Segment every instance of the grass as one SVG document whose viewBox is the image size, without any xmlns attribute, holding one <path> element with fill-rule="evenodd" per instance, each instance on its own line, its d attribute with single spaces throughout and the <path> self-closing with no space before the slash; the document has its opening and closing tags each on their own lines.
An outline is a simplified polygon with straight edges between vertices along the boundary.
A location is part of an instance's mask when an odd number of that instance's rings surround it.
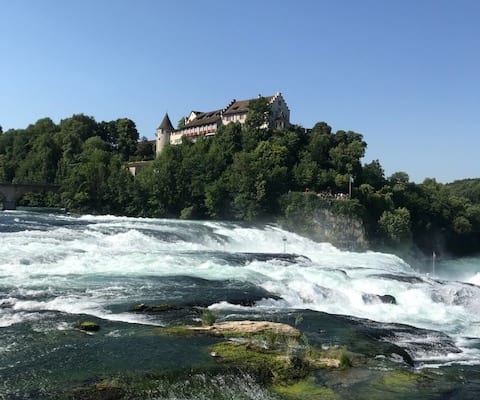
<svg viewBox="0 0 480 400">
<path fill-rule="evenodd" d="M 212 311 L 208 309 L 204 309 L 201 314 L 201 321 L 203 326 L 211 326 L 215 323 L 217 319 L 217 314 Z"/>
</svg>

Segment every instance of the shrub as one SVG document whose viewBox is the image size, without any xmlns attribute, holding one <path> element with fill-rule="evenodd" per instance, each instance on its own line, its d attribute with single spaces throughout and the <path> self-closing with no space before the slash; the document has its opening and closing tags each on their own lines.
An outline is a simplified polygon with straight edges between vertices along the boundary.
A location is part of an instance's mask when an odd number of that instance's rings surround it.
<svg viewBox="0 0 480 400">
<path fill-rule="evenodd" d="M 213 325 L 216 322 L 217 318 L 217 314 L 212 311 L 208 309 L 204 309 L 201 314 L 201 319 L 203 327 L 204 326 L 209 326 Z"/>
</svg>

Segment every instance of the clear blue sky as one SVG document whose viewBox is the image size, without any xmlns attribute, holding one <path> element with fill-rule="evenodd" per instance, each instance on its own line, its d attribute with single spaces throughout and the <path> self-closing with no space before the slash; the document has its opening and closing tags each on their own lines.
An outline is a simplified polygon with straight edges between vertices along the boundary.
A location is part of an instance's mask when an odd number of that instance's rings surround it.
<svg viewBox="0 0 480 400">
<path fill-rule="evenodd" d="M 324 120 L 335 129 L 353 130 L 363 134 L 368 146 L 365 162 L 379 158 L 387 176 L 397 171 L 406 171 L 418 183 L 426 177 L 435 177 L 442 182 L 480 176 L 480 0 L 246 0 L 239 2 L 219 0 L 40 0 L 0 0 L 0 124 L 4 129 L 23 128 L 41 118 L 50 117 L 56 122 L 75 113 L 91 114 L 97 121 L 128 117 L 135 121 L 141 136 L 152 137 L 166 110 L 174 123 L 192 109 L 207 110 L 221 108 L 233 98 L 241 99 L 282 92 L 290 108 L 292 122 L 308 127 Z"/>
</svg>

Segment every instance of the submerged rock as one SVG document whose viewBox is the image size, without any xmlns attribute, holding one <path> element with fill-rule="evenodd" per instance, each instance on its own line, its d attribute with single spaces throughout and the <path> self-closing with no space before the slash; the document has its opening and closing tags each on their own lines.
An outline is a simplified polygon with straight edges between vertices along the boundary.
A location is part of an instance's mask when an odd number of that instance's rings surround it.
<svg viewBox="0 0 480 400">
<path fill-rule="evenodd" d="M 168 311 L 177 310 L 181 309 L 177 306 L 169 304 L 150 305 L 142 303 L 134 306 L 130 309 L 130 311 L 137 312 L 148 312 L 155 313 Z"/>
<path fill-rule="evenodd" d="M 422 278 L 417 276 L 412 275 L 398 274 L 393 274 L 386 273 L 382 274 L 373 274 L 369 276 L 371 277 L 390 280 L 407 283 L 414 284 L 424 283 L 426 281 Z"/>
<path fill-rule="evenodd" d="M 131 304 L 127 305 L 130 311 L 157 312 L 161 312 L 163 307 L 167 305 L 170 307 L 176 307 L 180 310 L 197 307 L 208 307 L 213 304 L 225 302 L 235 305 L 247 306 L 252 306 L 263 300 L 279 300 L 282 298 L 276 294 L 272 293 L 253 283 L 231 279 L 225 280 L 210 280 L 196 277 L 184 276 L 161 277 L 161 287 L 166 287 L 162 294 L 163 296 L 158 302 L 160 309 L 149 309 L 150 306 L 155 306 L 147 298 L 140 300 L 146 307 L 141 307 L 137 310 L 131 309 Z M 152 281 L 159 278 L 151 277 Z"/>
<path fill-rule="evenodd" d="M 379 302 L 387 304 L 392 304 L 396 305 L 397 303 L 396 298 L 393 296 L 388 294 L 382 295 L 370 294 L 366 293 L 362 295 L 362 300 L 367 304 L 377 303 Z"/>
<path fill-rule="evenodd" d="M 13 303 L 8 302 L 10 301 L 5 300 L 0 302 L 0 309 L 12 308 L 13 307 Z"/>
<path fill-rule="evenodd" d="M 311 262 L 310 258 L 306 257 L 307 256 L 291 253 L 254 253 L 244 252 L 242 253 L 235 253 L 236 257 L 243 260 L 247 262 L 257 261 L 264 262 L 268 261 L 275 260 L 283 262 L 290 264 L 294 264 L 300 262 Z"/>
<path fill-rule="evenodd" d="M 70 393 L 66 392 L 62 394 L 62 399 L 73 400 L 120 400 L 125 399 L 126 392 L 123 388 L 115 386 L 114 383 L 106 381 L 102 382 L 95 384 L 95 385 L 83 387 L 72 390 Z"/>
</svg>

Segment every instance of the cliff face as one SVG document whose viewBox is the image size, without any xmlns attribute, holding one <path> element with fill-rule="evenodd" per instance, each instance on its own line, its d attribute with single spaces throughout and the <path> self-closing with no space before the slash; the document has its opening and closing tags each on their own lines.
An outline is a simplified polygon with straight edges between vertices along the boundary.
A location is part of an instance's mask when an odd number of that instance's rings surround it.
<svg viewBox="0 0 480 400">
<path fill-rule="evenodd" d="M 318 242 L 328 242 L 340 248 L 351 250 L 366 250 L 368 245 L 363 224 L 360 218 L 333 213 L 330 209 L 317 209 L 307 216 L 300 216 L 285 218 L 279 221 L 281 226 L 285 229 L 292 231 Z"/>
</svg>

